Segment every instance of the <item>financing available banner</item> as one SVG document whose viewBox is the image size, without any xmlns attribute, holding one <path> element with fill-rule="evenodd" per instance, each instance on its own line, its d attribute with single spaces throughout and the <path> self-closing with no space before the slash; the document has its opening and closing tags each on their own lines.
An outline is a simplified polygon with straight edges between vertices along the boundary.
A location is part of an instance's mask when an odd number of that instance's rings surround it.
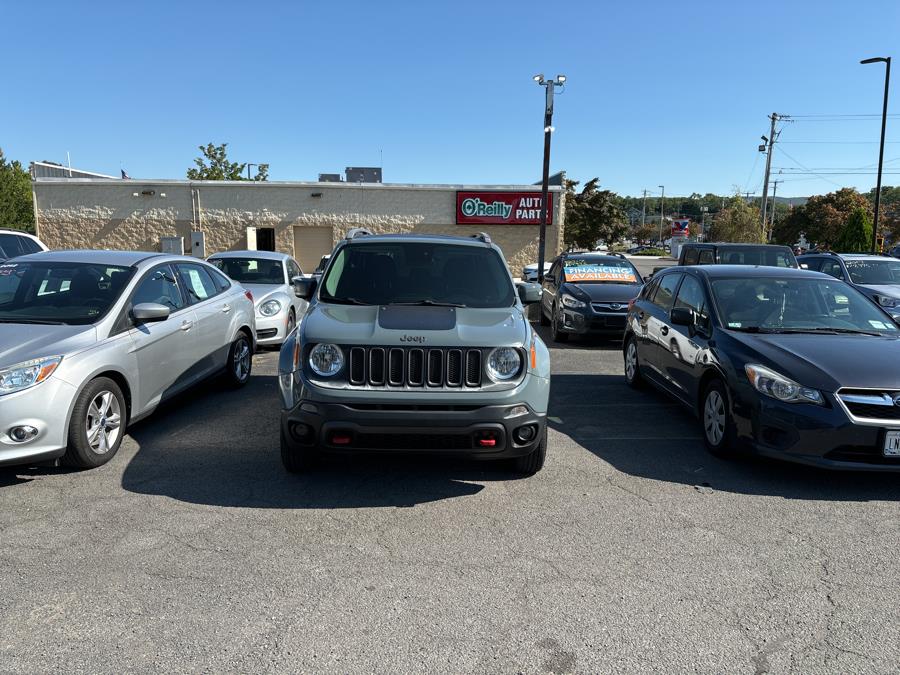
<svg viewBox="0 0 900 675">
<path fill-rule="evenodd" d="M 606 281 L 625 283 L 636 283 L 636 278 L 632 270 L 627 268 L 615 266 L 603 265 L 577 265 L 579 266 L 564 267 L 565 278 L 565 282 Z"/>
</svg>

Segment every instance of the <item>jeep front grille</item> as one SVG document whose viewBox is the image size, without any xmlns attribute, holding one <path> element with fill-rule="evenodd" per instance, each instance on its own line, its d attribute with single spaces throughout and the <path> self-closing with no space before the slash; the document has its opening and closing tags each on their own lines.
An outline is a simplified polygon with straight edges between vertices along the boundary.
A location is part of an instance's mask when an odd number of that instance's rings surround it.
<svg viewBox="0 0 900 675">
<path fill-rule="evenodd" d="M 474 388 L 482 386 L 483 355 L 480 349 L 391 347 L 349 347 L 348 381 L 353 386 L 393 387 Z"/>
</svg>

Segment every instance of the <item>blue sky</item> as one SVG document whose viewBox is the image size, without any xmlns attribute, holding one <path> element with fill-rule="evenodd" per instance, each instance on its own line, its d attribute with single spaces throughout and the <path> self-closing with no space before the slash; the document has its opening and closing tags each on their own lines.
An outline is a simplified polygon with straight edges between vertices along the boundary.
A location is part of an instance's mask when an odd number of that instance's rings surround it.
<svg viewBox="0 0 900 675">
<path fill-rule="evenodd" d="M 530 78 L 537 72 L 568 75 L 567 87 L 556 99 L 552 167 L 582 181 L 598 175 L 603 186 L 627 195 L 665 185 L 667 195 L 761 189 L 764 159 L 756 149 L 771 112 L 798 115 L 881 113 L 884 66 L 859 66 L 859 59 L 882 54 L 900 59 L 900 3 L 895 0 L 700 1 L 456 2 L 303 2 L 78 2 L 4 3 L 0 33 L 5 54 L 4 101 L 0 107 L 0 146 L 11 159 L 64 161 L 68 150 L 74 167 L 114 174 L 123 166 L 133 178 L 183 178 L 200 144 L 228 141 L 232 160 L 270 163 L 271 180 L 314 180 L 318 173 L 383 163 L 385 182 L 462 183 L 523 183 L 540 178 L 542 143 L 542 90 Z M 799 117 L 783 129 L 773 167 L 806 167 L 821 175 L 786 175 L 778 195 L 799 196 L 830 191 L 843 184 L 871 189 L 875 175 L 832 175 L 823 169 L 875 166 L 880 119 L 825 121 Z M 889 119 L 885 163 L 885 184 L 900 184 L 900 114 Z M 895 64 L 891 110 L 900 113 L 900 65 Z"/>
</svg>

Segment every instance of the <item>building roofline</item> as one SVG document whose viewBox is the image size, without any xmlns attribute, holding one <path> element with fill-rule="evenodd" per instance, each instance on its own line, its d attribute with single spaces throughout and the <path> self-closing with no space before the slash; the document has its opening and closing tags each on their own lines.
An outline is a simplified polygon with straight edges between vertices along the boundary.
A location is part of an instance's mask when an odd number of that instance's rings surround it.
<svg viewBox="0 0 900 675">
<path fill-rule="evenodd" d="M 74 184 L 130 186 L 163 185 L 167 186 L 204 187 L 231 187 L 238 186 L 252 189 L 264 187 L 289 188 L 302 187 L 319 190 L 342 189 L 383 190 L 430 190 L 445 191 L 449 190 L 466 191 L 508 191 L 535 192 L 535 186 L 528 184 L 434 184 L 329 182 L 307 181 L 202 181 L 174 179 L 121 179 L 108 176 L 101 178 L 36 177 L 33 182 L 40 184 Z M 561 192 L 563 188 L 559 186 L 550 186 L 550 192 Z"/>
<path fill-rule="evenodd" d="M 37 166 L 41 166 L 57 170 L 76 172 L 80 174 L 85 174 L 103 179 L 109 179 L 117 182 L 121 182 L 122 178 L 117 178 L 113 176 L 71 167 L 63 165 L 41 161 L 33 161 L 29 164 Z M 62 177 L 61 180 L 79 180 L 75 178 Z M 83 180 L 95 180 L 93 179 L 80 179 Z M 35 180 L 44 180 L 39 178 Z"/>
</svg>

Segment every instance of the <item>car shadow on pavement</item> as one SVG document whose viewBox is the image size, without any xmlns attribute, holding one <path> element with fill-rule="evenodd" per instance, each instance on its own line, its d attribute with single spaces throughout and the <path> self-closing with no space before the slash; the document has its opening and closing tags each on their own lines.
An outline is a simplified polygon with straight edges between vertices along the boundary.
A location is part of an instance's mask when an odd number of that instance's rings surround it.
<svg viewBox="0 0 900 675">
<path fill-rule="evenodd" d="M 699 421 L 687 408 L 652 388 L 636 391 L 627 386 L 622 375 L 553 374 L 549 426 L 625 474 L 637 477 L 686 485 L 701 492 L 718 491 L 799 499 L 843 501 L 900 500 L 900 476 L 896 473 L 832 471 L 750 456 L 726 460 L 717 458 L 708 453 L 703 443 Z"/>
<path fill-rule="evenodd" d="M 279 404 L 276 376 L 253 375 L 244 390 L 226 390 L 217 381 L 203 385 L 161 407 L 155 414 L 129 429 L 130 438 L 140 446 L 121 478 L 123 488 L 136 493 L 162 495 L 188 503 L 234 507 L 320 509 L 397 506 L 402 507 L 477 494 L 485 487 L 479 483 L 520 478 L 496 463 L 423 456 L 335 456 L 325 458 L 319 468 L 306 475 L 290 475 L 281 466 L 279 446 Z"/>
<path fill-rule="evenodd" d="M 582 336 L 570 335 L 568 341 L 564 342 L 555 342 L 552 338 L 551 328 L 548 326 L 541 326 L 536 320 L 530 323 L 537 333 L 548 347 L 555 350 L 622 350 L 622 336 L 617 337 L 595 336 Z"/>
</svg>

